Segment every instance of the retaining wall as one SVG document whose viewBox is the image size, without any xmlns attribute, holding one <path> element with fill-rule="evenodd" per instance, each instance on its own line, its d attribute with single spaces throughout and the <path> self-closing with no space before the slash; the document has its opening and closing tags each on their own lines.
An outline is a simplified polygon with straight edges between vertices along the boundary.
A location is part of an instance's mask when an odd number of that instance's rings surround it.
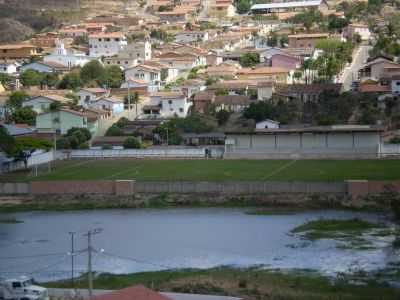
<svg viewBox="0 0 400 300">
<path fill-rule="evenodd" d="M 17 195 L 25 194 L 29 194 L 30 192 L 30 184 L 28 183 L 17 183 L 13 182 L 15 183 L 0 183 L 0 195 L 8 195 L 19 194 Z"/>
<path fill-rule="evenodd" d="M 97 181 L 34 181 L 30 183 L 0 183 L 0 195 L 24 194 L 37 195 L 44 195 L 48 194 L 59 195 L 68 195 L 93 194 L 106 195 L 129 196 L 138 193 L 146 193 L 203 194 L 236 195 L 267 194 L 338 194 L 351 196 L 353 199 L 371 194 L 378 194 L 386 192 L 391 192 L 400 193 L 400 181 L 373 181 L 361 180 L 341 182 L 287 182 L 283 181 L 247 182 L 212 182 L 200 181 L 196 182 L 184 181 L 152 181 L 148 182 L 144 181 L 124 180 L 101 180 Z"/>
<path fill-rule="evenodd" d="M 356 199 L 356 198 L 372 194 L 379 194 L 383 193 L 388 192 L 400 193 L 400 181 L 379 181 L 357 180 L 347 181 L 347 193 L 351 198 Z"/>
</svg>

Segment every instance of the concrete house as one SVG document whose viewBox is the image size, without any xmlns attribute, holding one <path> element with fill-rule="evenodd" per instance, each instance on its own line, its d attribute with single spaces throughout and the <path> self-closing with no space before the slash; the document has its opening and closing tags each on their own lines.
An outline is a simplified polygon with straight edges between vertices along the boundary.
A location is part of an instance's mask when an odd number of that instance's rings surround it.
<svg viewBox="0 0 400 300">
<path fill-rule="evenodd" d="M 39 62 L 34 62 L 24 65 L 20 67 L 20 72 L 23 72 L 27 70 L 33 70 L 42 73 L 60 73 L 65 72 L 69 70 L 69 67 L 60 64 L 55 62 L 49 62 L 51 61 L 45 62 L 41 62 L 37 61 Z"/>
<path fill-rule="evenodd" d="M 397 75 L 400 75 L 400 64 L 394 62 L 387 58 L 383 57 L 378 57 L 366 63 L 359 71 L 359 77 L 361 81 L 369 79 L 380 81 L 383 78 L 390 78 Z"/>
<path fill-rule="evenodd" d="M 371 33 L 369 29 L 368 25 L 364 24 L 352 23 L 353 24 L 349 24 L 345 29 L 343 33 L 346 38 L 352 40 L 357 35 L 359 35 L 362 41 L 369 41 L 371 38 Z"/>
<path fill-rule="evenodd" d="M 41 113 L 46 111 L 50 109 L 50 104 L 55 103 L 66 104 L 72 100 L 70 99 L 59 95 L 53 94 L 49 94 L 45 95 L 42 95 L 34 97 L 22 103 L 22 107 L 31 107 L 35 112 L 40 114 Z"/>
<path fill-rule="evenodd" d="M 127 45 L 127 40 L 124 34 L 120 32 L 111 32 L 109 33 L 98 33 L 89 35 L 89 56 L 96 57 L 108 57 L 116 55 Z"/>
<path fill-rule="evenodd" d="M 101 110 L 106 111 L 110 113 L 110 115 L 115 116 L 123 112 L 124 110 L 124 100 L 120 98 L 112 97 L 103 97 L 99 99 L 98 99 L 90 104 L 90 107 Z"/>
<path fill-rule="evenodd" d="M 37 47 L 33 45 L 29 44 L 3 44 L 5 45 L 0 45 L 0 59 L 25 59 L 30 58 L 37 55 Z"/>
<path fill-rule="evenodd" d="M 125 78 L 128 80 L 132 79 L 133 80 L 140 80 L 150 85 L 159 87 L 162 82 L 169 82 L 175 79 L 178 75 L 178 70 L 172 67 L 165 65 L 161 63 L 150 61 L 146 61 L 145 63 L 134 66 L 129 68 L 125 70 Z"/>
<path fill-rule="evenodd" d="M 235 8 L 233 5 L 231 0 L 216 0 L 215 3 L 210 5 L 209 8 L 209 13 L 211 16 L 220 17 L 220 18 L 225 17 L 231 17 L 235 16 Z"/>
<path fill-rule="evenodd" d="M 276 121 L 268 119 L 261 121 L 256 123 L 256 129 L 274 129 L 279 128 L 279 125 L 280 123 Z"/>
<path fill-rule="evenodd" d="M 175 36 L 175 42 L 180 43 L 189 43 L 202 42 L 207 41 L 209 37 L 207 31 L 184 31 L 177 33 Z"/>
<path fill-rule="evenodd" d="M 151 60 L 152 56 L 152 52 L 151 43 L 148 41 L 141 42 L 134 42 L 121 49 L 119 53 L 113 56 L 104 58 L 104 65 L 116 65 L 121 67 L 124 69 L 142 63 L 146 61 Z"/>
<path fill-rule="evenodd" d="M 159 107 L 159 116 L 163 118 L 181 117 L 183 118 L 187 116 L 191 103 L 188 99 L 183 93 L 177 92 L 157 92 L 159 93 L 154 93 L 149 96 L 150 100 L 149 107 Z M 144 106 L 143 109 L 144 114 L 146 114 L 148 107 Z"/>
<path fill-rule="evenodd" d="M 275 91 L 276 94 L 288 101 L 298 100 L 304 103 L 307 102 L 315 102 L 319 100 L 320 94 L 326 91 L 330 91 L 339 94 L 341 89 L 341 84 L 330 84 L 326 83 L 322 84 L 314 83 L 312 84 L 301 84 L 281 85 L 277 85 Z"/>
<path fill-rule="evenodd" d="M 201 57 L 195 54 L 187 53 L 171 52 L 167 52 L 157 56 L 157 60 L 161 63 L 166 65 L 181 72 L 183 71 L 187 71 L 195 67 L 204 65 L 206 64 L 205 59 L 205 57 Z"/>
<path fill-rule="evenodd" d="M 334 126 L 274 128 L 255 129 L 255 132 L 226 132 L 225 152 L 224 157 L 229 158 L 279 159 L 308 158 L 359 158 L 376 158 L 382 141 L 381 135 L 383 131 L 383 127 L 378 126 L 360 125 L 332 125 Z"/>
<path fill-rule="evenodd" d="M 279 67 L 259 67 L 257 68 L 247 68 L 239 69 L 237 73 L 238 79 L 251 80 L 261 80 L 272 81 L 278 83 L 287 83 L 289 78 L 289 70 Z"/>
<path fill-rule="evenodd" d="M 207 89 L 206 91 L 202 91 L 195 94 L 192 101 L 193 103 L 193 111 L 201 113 L 205 113 L 210 105 L 214 103 L 215 99 L 215 95 L 213 91 L 209 91 Z"/>
<path fill-rule="evenodd" d="M 249 96 L 235 95 L 225 95 L 221 96 L 216 96 L 215 99 L 214 103 L 217 111 L 222 110 L 226 110 L 232 112 L 241 112 L 252 103 Z"/>
<path fill-rule="evenodd" d="M 323 13 L 329 10 L 329 7 L 326 1 L 322 0 L 307 0 L 303 1 L 287 1 L 256 4 L 250 7 L 253 14 L 274 14 L 278 15 L 283 14 L 290 12 L 296 12 L 305 11 L 309 9 L 317 9 Z"/>
<path fill-rule="evenodd" d="M 185 10 L 172 10 L 174 11 L 170 11 L 160 12 L 158 13 L 160 20 L 160 21 L 165 22 L 172 23 L 170 24 L 176 23 L 180 23 L 178 22 L 185 23 L 187 20 L 188 16 L 188 12 Z"/>
<path fill-rule="evenodd" d="M 295 70 L 301 67 L 301 62 L 303 61 L 299 58 L 288 54 L 281 53 L 277 53 L 277 54 L 272 55 L 270 59 L 271 67 L 279 67 L 284 68 L 290 70 Z"/>
<path fill-rule="evenodd" d="M 0 73 L 2 73 L 9 74 L 9 75 L 17 73 L 20 66 L 21 65 L 17 62 L 12 60 L 3 60 L 1 61 L 0 62 Z"/>
<path fill-rule="evenodd" d="M 300 34 L 288 35 L 288 44 L 289 48 L 315 48 L 316 43 L 321 40 L 326 39 L 329 37 L 329 33 L 313 33 L 311 34 Z"/>
<path fill-rule="evenodd" d="M 79 98 L 79 105 L 85 107 L 87 107 L 92 103 L 102 97 L 104 97 L 108 96 L 108 90 L 103 88 L 82 88 L 76 93 Z"/>
<path fill-rule="evenodd" d="M 64 108 L 57 111 L 53 111 L 41 113 L 36 116 L 36 128 L 39 133 L 43 133 L 60 132 L 60 134 L 66 134 L 68 130 L 74 127 L 84 128 L 88 128 L 94 135 L 97 129 L 97 125 L 93 123 L 89 126 L 87 115 L 84 113 Z"/>
</svg>

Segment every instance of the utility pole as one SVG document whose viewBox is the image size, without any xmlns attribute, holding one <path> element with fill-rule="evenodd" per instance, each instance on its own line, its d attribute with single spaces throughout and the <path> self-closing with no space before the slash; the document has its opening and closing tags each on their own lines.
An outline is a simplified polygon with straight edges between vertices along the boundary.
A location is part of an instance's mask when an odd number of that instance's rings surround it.
<svg viewBox="0 0 400 300">
<path fill-rule="evenodd" d="M 128 84 L 128 118 L 130 121 L 130 117 L 131 103 L 130 87 L 130 80 L 129 77 L 127 82 Z"/>
<path fill-rule="evenodd" d="M 74 249 L 74 236 L 75 232 L 69 232 L 69 233 L 71 236 L 71 283 L 72 289 L 75 289 L 74 282 L 74 254 L 75 256 Z"/>
<path fill-rule="evenodd" d="M 93 284 L 92 271 L 92 253 L 91 238 L 92 232 L 90 231 L 89 230 L 87 234 L 88 240 L 88 279 L 89 295 L 89 299 L 93 298 L 92 297 Z"/>
<path fill-rule="evenodd" d="M 88 285 L 89 299 L 91 299 L 93 295 L 93 283 L 92 264 L 92 254 L 93 250 L 92 243 L 92 235 L 94 235 L 99 233 L 103 230 L 101 229 L 96 229 L 92 230 L 89 230 L 87 234 L 86 233 L 88 240 L 88 250 L 87 248 L 88 254 Z"/>
</svg>

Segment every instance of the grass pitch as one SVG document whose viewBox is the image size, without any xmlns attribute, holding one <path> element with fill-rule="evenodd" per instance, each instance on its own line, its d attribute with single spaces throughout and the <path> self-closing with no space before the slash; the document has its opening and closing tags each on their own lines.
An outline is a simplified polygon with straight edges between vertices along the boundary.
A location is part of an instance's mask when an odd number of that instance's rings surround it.
<svg viewBox="0 0 400 300">
<path fill-rule="evenodd" d="M 190 181 L 268 181 L 320 181 L 367 180 L 395 180 L 400 179 L 400 160 L 170 160 L 107 159 L 103 160 L 80 160 L 58 161 L 53 167 L 51 172 L 47 172 L 47 166 L 41 169 L 38 176 L 34 176 L 32 171 L 20 171 L 0 176 L 0 181 L 4 182 L 17 181 L 46 180 L 104 180 L 131 179 L 149 181 L 175 181 L 179 180 Z"/>
</svg>

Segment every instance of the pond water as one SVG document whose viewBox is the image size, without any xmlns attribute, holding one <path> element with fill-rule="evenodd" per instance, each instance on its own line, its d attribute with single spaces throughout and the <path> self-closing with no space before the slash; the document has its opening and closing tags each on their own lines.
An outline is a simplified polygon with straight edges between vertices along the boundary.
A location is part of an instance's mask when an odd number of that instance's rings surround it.
<svg viewBox="0 0 400 300">
<path fill-rule="evenodd" d="M 126 273 L 175 268 L 208 268 L 221 265 L 244 266 L 262 265 L 268 268 L 298 269 L 312 269 L 325 274 L 333 275 L 338 272 L 351 272 L 357 270 L 371 271 L 383 268 L 399 260 L 399 255 L 391 248 L 392 237 L 375 237 L 376 248 L 364 250 L 338 248 L 336 242 L 332 240 L 307 241 L 289 233 L 293 228 L 308 221 L 323 218 L 338 218 L 345 219 L 357 217 L 372 221 L 387 222 L 387 216 L 379 214 L 360 213 L 339 211 L 311 211 L 288 215 L 250 215 L 245 213 L 248 209 L 229 209 L 225 208 L 191 209 L 174 209 L 106 210 L 92 211 L 18 213 L 10 215 L 0 215 L 0 218 L 14 218 L 24 222 L 12 224 L 0 224 L 0 277 L 6 277 L 29 274 L 38 280 L 52 280 L 69 277 L 71 273 L 71 239 L 69 232 L 75 231 L 75 274 L 87 271 L 87 238 L 85 232 L 98 228 L 102 231 L 92 237 L 94 251 L 93 258 L 93 269 L 99 272 Z"/>
</svg>

